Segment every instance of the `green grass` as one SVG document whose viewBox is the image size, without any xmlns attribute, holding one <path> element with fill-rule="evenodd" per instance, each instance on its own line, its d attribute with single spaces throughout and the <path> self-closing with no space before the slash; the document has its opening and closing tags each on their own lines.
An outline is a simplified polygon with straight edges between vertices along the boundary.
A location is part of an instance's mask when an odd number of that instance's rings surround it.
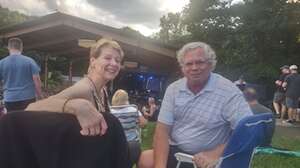
<svg viewBox="0 0 300 168">
<path fill-rule="evenodd" d="M 300 168 L 300 158 L 278 155 L 255 155 L 254 158 L 252 165 L 252 168 Z M 274 147 L 286 149 L 294 151 L 300 151 L 300 140 L 299 138 L 287 137 L 282 136 L 280 133 L 275 133 L 273 138 L 272 141 L 272 146 Z M 300 127 L 299 129 L 299 135 L 300 133 Z"/>
<path fill-rule="evenodd" d="M 155 127 L 155 123 L 153 122 L 148 122 L 148 123 L 145 128 L 142 129 L 142 150 L 152 149 L 150 148 L 152 148 L 153 136 Z"/>
<path fill-rule="evenodd" d="M 277 155 L 256 154 L 258 155 L 255 155 L 252 164 L 251 168 L 300 168 L 300 158 Z M 284 136 L 280 133 L 276 132 L 275 133 L 272 140 L 272 146 L 279 148 L 287 149 L 295 151 L 300 151 L 300 140 L 299 136 L 297 138 Z M 152 148 L 153 135 L 155 127 L 155 123 L 149 122 L 145 128 L 143 128 L 142 133 L 142 149 L 144 150 Z M 299 133 L 300 135 L 300 127 L 299 129 Z"/>
</svg>

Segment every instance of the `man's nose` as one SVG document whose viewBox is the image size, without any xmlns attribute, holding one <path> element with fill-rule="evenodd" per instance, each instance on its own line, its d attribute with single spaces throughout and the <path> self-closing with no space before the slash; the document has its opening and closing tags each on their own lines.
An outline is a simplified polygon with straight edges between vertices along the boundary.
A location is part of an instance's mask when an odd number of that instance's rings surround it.
<svg viewBox="0 0 300 168">
<path fill-rule="evenodd" d="M 193 63 L 192 66 L 193 71 L 194 70 L 199 69 L 199 65 L 197 63 Z"/>
</svg>

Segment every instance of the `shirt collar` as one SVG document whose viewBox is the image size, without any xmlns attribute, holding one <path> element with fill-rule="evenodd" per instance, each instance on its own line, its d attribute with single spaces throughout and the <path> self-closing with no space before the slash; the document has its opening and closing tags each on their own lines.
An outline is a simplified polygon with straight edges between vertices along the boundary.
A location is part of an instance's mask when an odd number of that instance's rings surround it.
<svg viewBox="0 0 300 168">
<path fill-rule="evenodd" d="M 205 86 L 204 87 L 199 93 L 202 93 L 207 91 L 210 92 L 208 91 L 213 91 L 215 89 L 217 81 L 216 80 L 216 76 L 215 74 L 211 72 L 209 76 L 208 80 Z M 187 85 L 187 78 L 185 77 L 181 80 L 180 85 L 180 91 L 191 92 L 188 88 Z"/>
<path fill-rule="evenodd" d="M 10 54 L 9 56 L 18 56 L 22 54 L 12 53 L 14 54 Z"/>
</svg>

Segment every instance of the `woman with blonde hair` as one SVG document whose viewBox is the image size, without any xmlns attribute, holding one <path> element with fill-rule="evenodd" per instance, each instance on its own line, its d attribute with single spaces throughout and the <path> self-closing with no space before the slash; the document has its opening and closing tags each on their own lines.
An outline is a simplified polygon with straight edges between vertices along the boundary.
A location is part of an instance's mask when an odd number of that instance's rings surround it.
<svg viewBox="0 0 300 168">
<path fill-rule="evenodd" d="M 135 105 L 129 105 L 129 98 L 128 94 L 125 90 L 119 89 L 114 93 L 114 94 L 112 98 L 112 104 L 111 113 L 117 116 L 119 116 L 119 119 L 124 129 L 126 137 L 128 142 L 129 148 L 129 154 L 130 160 L 132 165 L 135 164 L 139 165 L 139 158 L 141 153 L 141 149 L 139 141 L 139 131 L 140 130 L 133 126 L 135 126 L 137 120 L 138 118 L 138 123 L 140 127 L 144 127 L 147 122 L 147 121 L 143 116 L 141 112 L 137 109 Z"/>
<path fill-rule="evenodd" d="M 112 106 L 116 106 L 129 105 L 129 98 L 128 94 L 125 90 L 119 89 L 114 93 L 114 94 L 112 98 Z M 138 121 L 139 119 L 139 125 L 140 127 L 144 127 L 147 123 L 147 120 L 145 119 L 140 111 L 138 111 L 139 115 Z M 134 108 L 135 111 L 139 110 L 135 108 Z M 113 114 L 113 111 L 112 112 Z"/>
<path fill-rule="evenodd" d="M 88 68 L 88 74 L 82 79 L 70 87 L 64 90 L 59 93 L 48 98 L 31 104 L 27 107 L 26 111 L 43 111 L 67 113 L 75 114 L 82 128 L 81 134 L 90 136 L 97 135 L 102 135 L 106 132 L 107 126 L 102 114 L 109 111 L 107 100 L 104 91 L 105 85 L 116 77 L 120 70 L 122 60 L 124 55 L 123 51 L 117 42 L 106 39 L 101 39 L 91 47 L 90 54 L 90 64 Z"/>
<path fill-rule="evenodd" d="M 123 164 L 122 167 L 129 167 L 128 154 L 128 150 L 127 141 L 119 121 L 114 116 L 109 113 L 109 108 L 106 93 L 105 95 L 104 89 L 106 84 L 117 76 L 121 67 L 121 62 L 124 56 L 123 51 L 120 46 L 116 41 L 105 39 L 100 39 L 91 48 L 90 53 L 88 73 L 84 78 L 72 86 L 55 95 L 43 100 L 30 104 L 25 111 L 43 111 L 61 113 L 68 113 L 74 115 L 77 119 L 81 127 L 80 133 L 84 136 L 88 136 L 103 135 L 107 135 L 109 131 L 113 131 L 115 136 L 110 140 L 120 144 L 114 144 L 120 147 L 118 152 L 114 153 L 114 155 L 119 157 L 124 162 L 119 164 Z M 121 129 L 116 129 L 119 124 Z M 109 127 L 112 125 L 118 125 L 115 127 Z M 104 143 L 104 148 L 107 148 Z"/>
</svg>

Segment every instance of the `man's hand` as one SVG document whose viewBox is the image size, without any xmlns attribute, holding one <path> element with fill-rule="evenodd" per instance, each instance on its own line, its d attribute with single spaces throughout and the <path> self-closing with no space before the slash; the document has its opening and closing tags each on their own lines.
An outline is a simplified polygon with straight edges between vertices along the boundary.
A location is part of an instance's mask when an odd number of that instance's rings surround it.
<svg viewBox="0 0 300 168">
<path fill-rule="evenodd" d="M 276 80 L 275 83 L 276 85 L 281 86 L 282 85 L 282 81 L 278 80 Z"/>
<path fill-rule="evenodd" d="M 138 119 L 139 123 L 139 125 L 142 129 L 148 122 L 148 120 L 146 120 L 143 116 L 139 116 L 139 121 Z"/>
<path fill-rule="evenodd" d="M 92 103 L 84 99 L 73 99 L 68 101 L 65 105 L 65 112 L 74 114 L 79 122 L 82 129 L 80 132 L 82 135 L 87 136 L 104 135 L 107 129 L 107 124 L 102 114 L 96 110 Z"/>
<path fill-rule="evenodd" d="M 195 155 L 194 156 L 194 162 L 196 163 L 197 167 L 204 168 L 214 168 L 216 165 L 218 160 L 221 156 L 223 152 L 224 148 L 224 146 L 226 145 L 222 144 L 211 150 L 201 152 Z"/>
</svg>

